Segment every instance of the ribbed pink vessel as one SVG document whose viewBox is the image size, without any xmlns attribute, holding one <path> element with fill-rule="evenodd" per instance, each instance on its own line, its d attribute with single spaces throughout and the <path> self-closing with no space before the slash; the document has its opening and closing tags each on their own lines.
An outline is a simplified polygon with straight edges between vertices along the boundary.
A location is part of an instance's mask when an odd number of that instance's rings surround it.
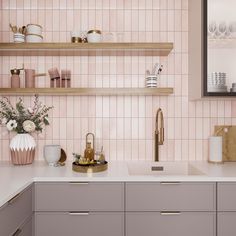
<svg viewBox="0 0 236 236">
<path fill-rule="evenodd" d="M 20 149 L 20 151 L 14 150 L 16 151 L 12 150 L 11 151 L 11 160 L 14 165 L 23 165 L 32 164 L 33 160 L 34 162 L 35 154 L 35 147 L 34 149 L 21 151 Z"/>
<path fill-rule="evenodd" d="M 26 133 L 24 134 L 18 134 L 12 139 L 10 143 L 11 157 L 12 163 L 15 165 L 24 165 L 31 164 L 34 160 L 35 154 L 35 150 L 36 144 L 34 138 L 30 135 Z"/>
</svg>

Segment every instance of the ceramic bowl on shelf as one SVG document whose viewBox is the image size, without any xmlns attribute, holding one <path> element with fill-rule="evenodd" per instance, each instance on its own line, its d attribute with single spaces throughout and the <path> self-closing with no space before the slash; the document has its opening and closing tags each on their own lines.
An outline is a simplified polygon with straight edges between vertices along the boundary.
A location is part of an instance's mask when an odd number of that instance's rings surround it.
<svg viewBox="0 0 236 236">
<path fill-rule="evenodd" d="M 31 43 L 41 43 L 43 41 L 43 37 L 41 35 L 33 34 L 27 34 L 26 37 L 26 42 Z"/>
<path fill-rule="evenodd" d="M 37 24 L 29 24 L 26 26 L 27 30 L 27 34 L 41 35 L 40 36 L 42 35 L 42 26 Z"/>
</svg>

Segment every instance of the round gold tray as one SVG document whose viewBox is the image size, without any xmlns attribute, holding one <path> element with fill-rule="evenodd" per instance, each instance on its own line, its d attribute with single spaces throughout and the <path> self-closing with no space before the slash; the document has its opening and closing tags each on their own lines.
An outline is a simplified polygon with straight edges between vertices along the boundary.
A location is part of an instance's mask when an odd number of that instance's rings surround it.
<svg viewBox="0 0 236 236">
<path fill-rule="evenodd" d="M 72 164 L 72 170 L 78 172 L 85 173 L 89 172 L 87 173 L 92 173 L 101 172 L 107 170 L 108 166 L 108 162 L 106 162 L 102 164 L 98 164 L 84 165 L 78 164 L 74 162 Z"/>
</svg>

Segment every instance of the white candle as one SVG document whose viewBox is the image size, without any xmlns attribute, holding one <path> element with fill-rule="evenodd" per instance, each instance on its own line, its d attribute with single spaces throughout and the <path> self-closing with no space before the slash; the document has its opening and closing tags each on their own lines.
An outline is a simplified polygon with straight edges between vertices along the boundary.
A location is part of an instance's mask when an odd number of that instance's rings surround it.
<svg viewBox="0 0 236 236">
<path fill-rule="evenodd" d="M 209 162 L 220 163 L 222 163 L 223 159 L 222 154 L 222 136 L 213 136 L 209 137 Z"/>
</svg>

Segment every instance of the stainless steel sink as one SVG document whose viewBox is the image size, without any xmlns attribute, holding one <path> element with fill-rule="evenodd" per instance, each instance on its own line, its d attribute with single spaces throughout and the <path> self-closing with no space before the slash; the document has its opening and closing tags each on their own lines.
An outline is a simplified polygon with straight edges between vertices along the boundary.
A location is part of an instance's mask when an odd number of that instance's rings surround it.
<svg viewBox="0 0 236 236">
<path fill-rule="evenodd" d="M 198 169 L 187 162 L 129 162 L 128 165 L 128 170 L 130 175 L 141 175 L 160 176 L 164 176 L 173 175 L 184 176 L 205 175 L 202 171 L 198 170 Z"/>
</svg>

